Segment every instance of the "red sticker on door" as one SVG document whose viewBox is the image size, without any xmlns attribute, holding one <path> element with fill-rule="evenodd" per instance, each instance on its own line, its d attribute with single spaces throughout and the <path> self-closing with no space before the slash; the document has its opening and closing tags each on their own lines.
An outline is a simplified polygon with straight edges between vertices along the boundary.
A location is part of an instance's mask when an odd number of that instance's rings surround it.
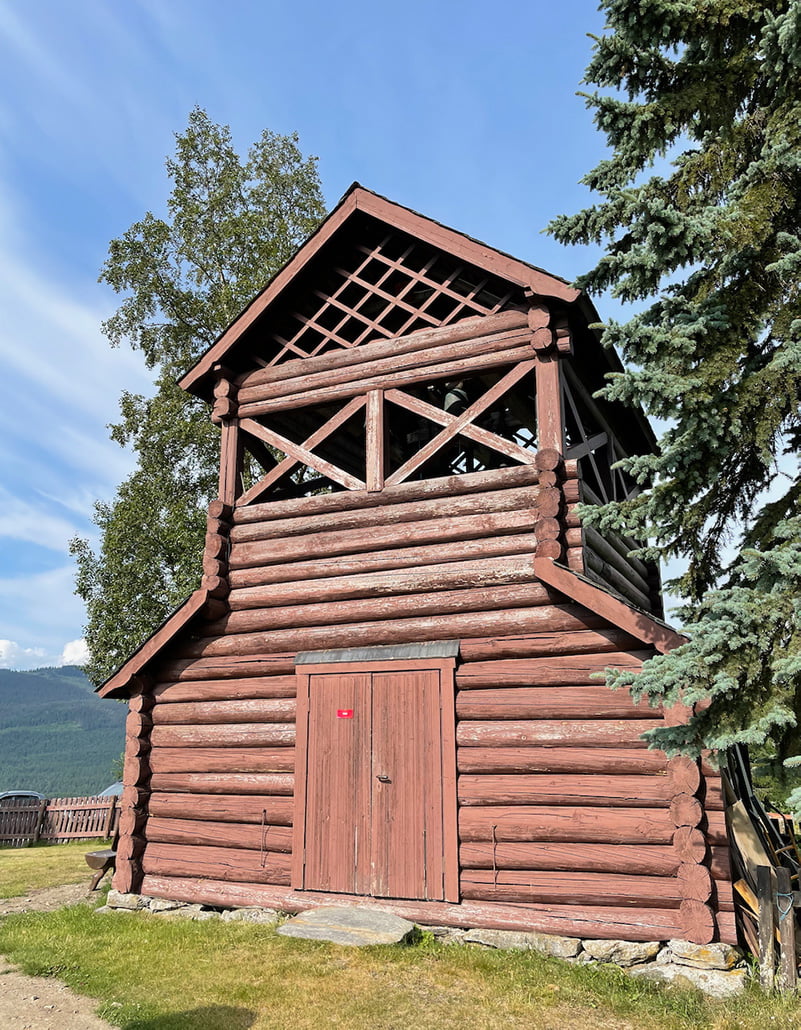
<svg viewBox="0 0 801 1030">
<path fill-rule="evenodd" d="M 344 719 L 353 719 L 353 709 L 338 709 L 337 712 L 337 718 Z"/>
</svg>

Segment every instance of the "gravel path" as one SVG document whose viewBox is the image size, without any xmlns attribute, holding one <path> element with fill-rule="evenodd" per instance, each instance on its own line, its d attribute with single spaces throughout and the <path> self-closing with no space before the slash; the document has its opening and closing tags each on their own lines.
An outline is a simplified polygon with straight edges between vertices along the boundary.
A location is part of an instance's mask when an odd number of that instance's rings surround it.
<svg viewBox="0 0 801 1030">
<path fill-rule="evenodd" d="M 110 1024 L 94 1015 L 96 1001 L 75 995 L 63 984 L 52 978 L 31 977 L 24 975 L 0 956 L 0 1029 L 5 1030 L 112 1030 Z M 90 901 L 94 897 L 87 890 L 86 883 L 37 890 L 25 896 L 0 901 L 0 916 L 16 913 L 35 911 L 50 911 L 69 905 Z"/>
</svg>

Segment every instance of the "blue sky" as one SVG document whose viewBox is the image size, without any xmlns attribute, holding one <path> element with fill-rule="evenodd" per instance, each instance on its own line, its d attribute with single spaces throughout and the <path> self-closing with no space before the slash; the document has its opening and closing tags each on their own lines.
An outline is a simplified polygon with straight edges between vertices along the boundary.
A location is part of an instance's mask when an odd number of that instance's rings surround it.
<svg viewBox="0 0 801 1030">
<path fill-rule="evenodd" d="M 540 232 L 554 214 L 575 211 L 589 199 L 577 180 L 602 156 L 603 144 L 577 91 L 602 19 L 592 0 L 565 0 L 557 5 L 536 2 L 408 2 L 403 5 L 353 2 L 214 0 L 38 0 L 0 4 L 0 589 L 0 667 L 28 668 L 80 659 L 84 614 L 66 544 L 75 533 L 93 538 L 93 500 L 110 499 L 133 463 L 107 436 L 121 390 L 147 391 L 149 380 L 140 358 L 124 348 L 112 350 L 99 329 L 118 299 L 96 280 L 109 242 L 149 209 L 161 214 L 169 188 L 163 165 L 194 104 L 204 107 L 213 121 L 229 124 L 241 153 L 267 128 L 283 133 L 298 130 L 303 152 L 315 154 L 330 207 L 354 181 L 571 280 L 592 260 L 579 249 L 565 250 Z"/>
</svg>

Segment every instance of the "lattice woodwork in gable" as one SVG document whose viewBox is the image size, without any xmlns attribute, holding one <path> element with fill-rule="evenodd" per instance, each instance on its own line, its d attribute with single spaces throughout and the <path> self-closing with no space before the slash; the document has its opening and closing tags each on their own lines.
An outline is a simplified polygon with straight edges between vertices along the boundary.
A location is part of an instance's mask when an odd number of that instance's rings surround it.
<svg viewBox="0 0 801 1030">
<path fill-rule="evenodd" d="M 521 288 L 367 216 L 358 216 L 343 235 L 322 251 L 298 276 L 270 312 L 269 324 L 251 344 L 254 360 L 267 367 L 290 359 L 317 355 L 336 348 L 351 348 L 370 341 L 392 338 L 422 329 L 446 325 L 470 316 L 483 315 L 525 306 Z"/>
</svg>

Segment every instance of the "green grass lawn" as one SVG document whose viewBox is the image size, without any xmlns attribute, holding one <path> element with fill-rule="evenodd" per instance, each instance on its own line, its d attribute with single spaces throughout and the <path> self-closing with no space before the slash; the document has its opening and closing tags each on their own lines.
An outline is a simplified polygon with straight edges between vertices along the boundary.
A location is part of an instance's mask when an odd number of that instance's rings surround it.
<svg viewBox="0 0 801 1030">
<path fill-rule="evenodd" d="M 438 944 L 425 934 L 419 944 L 403 947 L 345 948 L 281 937 L 271 928 L 257 925 L 178 921 L 145 914 L 99 914 L 84 905 L 48 913 L 30 913 L 0 918 L 0 952 L 30 974 L 56 976 L 78 993 L 97 999 L 100 1015 L 125 1030 L 318 1030 L 329 1027 L 357 1030 L 574 1030 L 795 1030 L 801 1026 L 801 1000 L 765 997 L 755 989 L 730 1002 L 714 1003 L 694 991 L 664 990 L 639 981 L 612 967 L 581 967 L 527 953 Z M 0 883 L 5 896 L 89 878 L 83 855 L 95 845 L 82 843 L 0 851 Z"/>
<path fill-rule="evenodd" d="M 108 841 L 85 840 L 63 844 L 36 845 L 23 848 L 0 848 L 0 899 L 18 896 L 37 889 L 80 882 L 86 879 L 87 889 L 90 883 L 92 874 L 83 857 L 89 851 L 109 847 Z"/>
<path fill-rule="evenodd" d="M 440 945 L 428 939 L 411 946 L 356 949 L 280 937 L 272 928 L 251 925 L 176 921 L 140 914 L 95 915 L 86 905 L 51 913 L 8 916 L 0 922 L 0 951 L 31 974 L 57 976 L 79 993 L 98 999 L 100 1015 L 126 1030 L 246 1030 L 343 1028 L 347 1030 L 463 1030 L 467 1026 L 483 1030 L 702 1030 L 796 1030 L 801 1024 L 801 1004 L 795 999 L 768 998 L 754 990 L 735 1001 L 714 1004 L 693 991 L 662 990 L 632 979 L 616 969 L 574 966 L 530 953 L 499 952 L 473 947 Z"/>
</svg>

